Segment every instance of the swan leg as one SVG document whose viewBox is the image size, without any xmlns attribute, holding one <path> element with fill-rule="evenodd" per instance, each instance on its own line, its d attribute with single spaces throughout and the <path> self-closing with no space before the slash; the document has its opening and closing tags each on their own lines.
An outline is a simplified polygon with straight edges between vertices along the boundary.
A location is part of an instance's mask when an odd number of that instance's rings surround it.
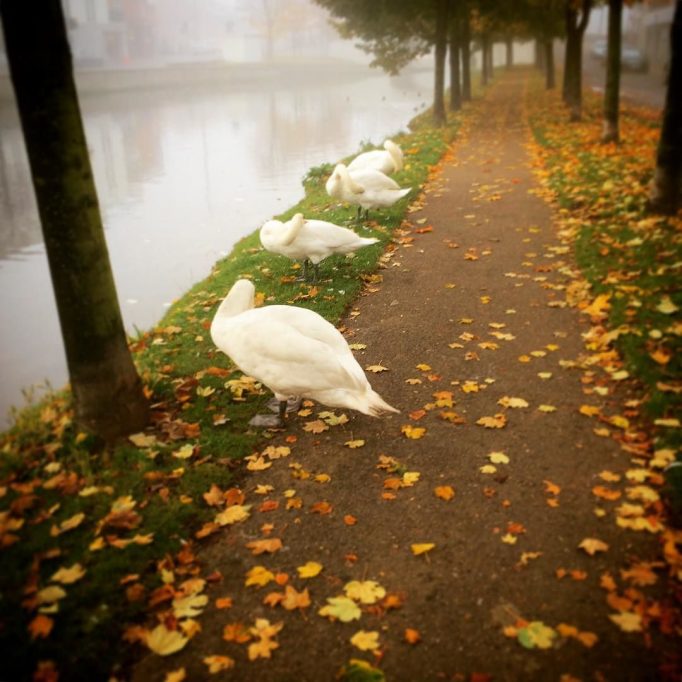
<svg viewBox="0 0 682 682">
<path fill-rule="evenodd" d="M 313 265 L 313 281 L 312 279 L 313 284 L 314 284 L 318 282 L 319 274 L 319 263 L 317 263 Z"/>
<path fill-rule="evenodd" d="M 307 282 L 308 280 L 308 275 L 309 261 L 306 257 L 303 262 L 303 272 L 302 276 L 297 278 L 296 281 L 303 282 Z"/>
</svg>

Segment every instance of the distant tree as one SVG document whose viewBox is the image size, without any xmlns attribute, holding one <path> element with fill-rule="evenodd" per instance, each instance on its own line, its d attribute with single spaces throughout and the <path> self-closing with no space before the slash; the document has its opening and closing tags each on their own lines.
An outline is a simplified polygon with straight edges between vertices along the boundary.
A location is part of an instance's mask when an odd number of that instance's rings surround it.
<svg viewBox="0 0 682 682">
<path fill-rule="evenodd" d="M 524 16 L 527 27 L 528 34 L 535 37 L 536 45 L 536 65 L 544 71 L 546 89 L 553 89 L 555 85 L 554 38 L 564 35 L 565 25 L 564 6 L 565 0 L 526 0 L 527 4 L 525 9 Z"/>
<path fill-rule="evenodd" d="M 582 115 L 582 51 L 583 37 L 587 26 L 592 5 L 592 0 L 565 0 L 565 23 L 566 47 L 564 65 L 563 98 L 570 111 L 570 120 L 575 121 L 580 120 Z"/>
<path fill-rule="evenodd" d="M 435 47 L 435 71 L 433 113 L 435 122 L 439 125 L 445 122 L 444 92 L 445 88 L 445 60 L 447 51 L 449 6 L 452 0 L 415 0 L 409 3 L 397 2 L 377 2 L 373 0 L 315 0 L 316 3 L 330 11 L 333 24 L 343 38 L 359 38 L 359 47 L 374 56 L 371 65 L 380 67 L 392 74 L 397 73 L 415 58 L 428 53 Z"/>
<path fill-rule="evenodd" d="M 601 139 L 602 143 L 619 142 L 619 111 L 620 89 L 621 57 L 623 0 L 608 0 L 609 13 L 608 24 L 608 40 L 606 64 L 606 81 L 604 97 L 604 111 L 603 130 Z"/>
<path fill-rule="evenodd" d="M 445 72 L 445 65 L 448 41 L 448 29 L 450 4 L 450 0 L 434 0 L 435 4 L 435 34 L 434 38 L 435 46 L 435 69 L 434 100 L 433 111 L 434 121 L 436 125 L 444 125 L 447 117 L 446 113 L 444 96 Z"/>
<path fill-rule="evenodd" d="M 38 4 L 13 0 L 0 0 L 0 7 L 7 55 L 29 160 L 65 347 L 77 421 L 107 440 L 138 430 L 147 423 L 148 405 L 127 344 L 109 260 L 73 77 L 72 62 L 60 0 L 43 0 Z"/>
<path fill-rule="evenodd" d="M 682 179 L 682 0 L 677 0 L 670 35 L 671 46 L 666 99 L 663 112 L 661 132 L 657 154 L 655 171 L 649 194 L 649 206 L 651 210 L 662 213 L 674 214 L 682 205 L 680 198 Z"/>
<path fill-rule="evenodd" d="M 461 68 L 462 52 L 461 41 L 462 25 L 462 18 L 460 8 L 455 0 L 451 13 L 450 21 L 448 50 L 450 73 L 450 101 L 449 106 L 450 110 L 455 111 L 461 109 L 462 101 Z"/>
<path fill-rule="evenodd" d="M 460 40 L 462 71 L 462 97 L 463 101 L 471 101 L 472 97 L 471 82 L 471 12 L 469 7 L 465 4 L 462 18 Z"/>
</svg>

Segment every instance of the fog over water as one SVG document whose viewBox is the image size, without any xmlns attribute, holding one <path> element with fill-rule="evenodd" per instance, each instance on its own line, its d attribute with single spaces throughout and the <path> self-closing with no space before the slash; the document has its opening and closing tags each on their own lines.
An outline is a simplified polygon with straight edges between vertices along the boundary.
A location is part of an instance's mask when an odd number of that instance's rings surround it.
<svg viewBox="0 0 682 682">
<path fill-rule="evenodd" d="M 154 326 L 174 299 L 208 274 L 214 262 L 227 254 L 238 239 L 254 231 L 266 220 L 297 202 L 303 195 L 301 179 L 311 166 L 334 161 L 357 150 L 363 140 L 381 144 L 385 136 L 401 130 L 430 97 L 431 70 L 413 70 L 393 79 L 374 70 L 357 68 L 355 76 L 320 78 L 290 86 L 280 77 L 264 76 L 244 87 L 224 91 L 214 84 L 198 87 L 82 95 L 81 106 L 118 294 L 127 331 Z M 0 317 L 2 390 L 0 394 L 0 414 L 4 418 L 10 406 L 23 403 L 22 388 L 48 380 L 59 388 L 68 378 L 50 279 L 20 127 L 11 103 L 4 101 L 0 110 L 0 219 L 4 227 L 0 234 Z"/>
</svg>

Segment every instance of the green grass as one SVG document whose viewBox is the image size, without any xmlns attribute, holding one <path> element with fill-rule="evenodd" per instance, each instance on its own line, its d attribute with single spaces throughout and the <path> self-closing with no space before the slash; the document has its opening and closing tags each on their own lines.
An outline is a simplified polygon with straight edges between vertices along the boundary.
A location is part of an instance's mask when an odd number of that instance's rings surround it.
<svg viewBox="0 0 682 682">
<path fill-rule="evenodd" d="M 408 199 L 370 217 L 375 219 L 363 233 L 379 238 L 379 244 L 360 250 L 354 258 L 332 257 L 321 264 L 321 282 L 315 287 L 290 281 L 297 272 L 288 259 L 263 251 L 256 232 L 239 242 L 229 256 L 215 264 L 210 275 L 179 299 L 155 328 L 138 334 L 130 345 L 152 403 L 153 423 L 148 432 L 157 438 L 150 448 L 124 443 L 115 448 L 99 450 L 95 439 L 81 432 L 74 423 L 68 390 L 59 392 L 17 414 L 15 426 L 0 437 L 0 548 L 3 569 L 0 573 L 0 641 L 5 655 L 2 679 L 28 680 L 40 661 L 53 661 L 65 681 L 103 679 L 131 653 L 120 638 L 125 625 L 144 618 L 150 594 L 161 585 L 159 561 L 170 561 L 214 514 L 201 497 L 214 484 L 225 490 L 233 481 L 234 463 L 260 446 L 268 435 L 247 425 L 268 397 L 265 391 L 247 390 L 243 398 L 226 383 L 241 376 L 226 356 L 214 348 L 207 330 L 218 303 L 238 278 L 250 277 L 266 303 L 288 303 L 311 308 L 336 323 L 375 271 L 396 227 L 404 221 L 407 207 L 427 178 L 430 167 L 442 157 L 459 126 L 461 115 L 453 116 L 445 129 L 433 129 L 422 116 L 416 131 L 395 138 L 405 151 L 406 168 L 395 176 L 400 185 L 414 188 Z M 87 570 L 85 578 L 65 587 L 66 595 L 53 615 L 54 627 L 49 636 L 32 640 L 27 631 L 37 607 L 24 603 L 49 584 L 54 570 L 78 562 Z M 356 208 L 337 205 L 325 194 L 324 183 L 332 167 L 327 164 L 310 170 L 304 180 L 305 198 L 278 217 L 285 220 L 297 212 L 343 225 L 354 217 Z M 129 496 L 136 502 L 134 528 L 98 528 L 114 501 Z M 127 539 L 153 533 L 151 544 L 93 549 L 90 544 L 105 536 Z M 54 537 L 51 528 L 81 513 L 85 515 L 79 526 Z M 144 593 L 140 600 L 129 601 L 126 590 L 133 583 Z M 186 460 L 175 457 L 182 445 L 194 445 L 194 454 Z M 89 486 L 97 486 L 100 492 L 84 497 L 78 494 Z M 45 551 L 59 549 L 60 556 L 46 557 Z M 122 585 L 124 577 L 138 575 Z"/>
<path fill-rule="evenodd" d="M 548 171 L 547 181 L 561 209 L 559 223 L 570 220 L 576 229 L 574 243 L 576 260 L 594 295 L 610 295 L 607 328 L 621 331 L 613 343 L 643 400 L 643 419 L 653 437 L 653 450 L 672 449 L 681 457 L 682 429 L 665 426 L 656 420 L 679 417 L 682 413 L 682 318 L 682 290 L 679 285 L 682 272 L 682 221 L 679 217 L 666 217 L 649 214 L 646 204 L 648 185 L 652 176 L 659 133 L 659 113 L 623 104 L 621 108 L 621 145 L 603 145 L 599 142 L 602 112 L 601 97 L 586 95 L 583 122 L 569 125 L 566 113 L 556 97 L 544 94 L 536 87 L 529 102 L 532 129 Z M 682 488 L 671 494 L 670 503 L 682 513 Z M 668 312 L 660 305 L 669 299 L 679 310 Z"/>
</svg>

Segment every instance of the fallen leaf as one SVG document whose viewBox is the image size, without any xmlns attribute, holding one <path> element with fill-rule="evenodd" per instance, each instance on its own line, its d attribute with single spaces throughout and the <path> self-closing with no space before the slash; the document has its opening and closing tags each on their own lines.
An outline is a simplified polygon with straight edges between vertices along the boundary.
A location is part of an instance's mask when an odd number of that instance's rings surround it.
<svg viewBox="0 0 682 682">
<path fill-rule="evenodd" d="M 158 655 L 165 656 L 175 653 L 183 648 L 190 639 L 182 634 L 177 630 L 170 630 L 163 624 L 159 624 L 151 631 L 146 635 L 146 643 L 149 649 Z"/>
<path fill-rule="evenodd" d="M 508 456 L 503 452 L 492 452 L 487 456 L 492 464 L 508 464 L 510 460 Z"/>
<path fill-rule="evenodd" d="M 77 563 L 68 568 L 63 567 L 57 570 L 50 578 L 50 582 L 59 582 L 63 584 L 71 584 L 81 579 L 86 573 L 85 569 L 78 563 Z"/>
<path fill-rule="evenodd" d="M 250 586 L 254 585 L 260 587 L 265 585 L 274 579 L 274 574 L 266 568 L 262 566 L 255 566 L 248 571 L 246 577 L 245 586 Z"/>
<path fill-rule="evenodd" d="M 598 539 L 592 538 L 584 538 L 578 546 L 591 556 L 598 552 L 604 552 L 608 550 L 609 546 L 604 542 Z"/>
<path fill-rule="evenodd" d="M 410 628 L 406 628 L 404 632 L 404 640 L 408 643 L 412 645 L 416 644 L 421 641 L 421 636 L 418 630 Z"/>
<path fill-rule="evenodd" d="M 487 428 L 502 428 L 507 424 L 507 420 L 504 414 L 499 413 L 494 416 L 486 416 L 479 418 L 476 422 L 477 425 L 485 426 L 483 427 Z"/>
<path fill-rule="evenodd" d="M 353 635 L 350 639 L 351 644 L 362 651 L 376 651 L 379 647 L 379 641 L 378 643 L 379 633 L 376 631 L 368 631 L 360 630 Z"/>
<path fill-rule="evenodd" d="M 203 662 L 208 666 L 208 671 L 211 675 L 221 671 L 233 668 L 235 665 L 235 660 L 227 656 L 221 655 L 211 655 L 203 658 Z"/>
<path fill-rule="evenodd" d="M 451 486 L 448 485 L 444 486 L 437 486 L 434 490 L 435 495 L 439 498 L 447 501 L 453 499 L 455 495 L 454 489 Z"/>
<path fill-rule="evenodd" d="M 365 440 L 361 439 L 353 439 L 355 440 L 350 440 L 345 442 L 344 445 L 349 448 L 352 449 L 356 449 L 364 446 L 365 444 Z"/>
<path fill-rule="evenodd" d="M 422 427 L 415 427 L 411 425 L 401 425 L 401 431 L 407 438 L 412 439 L 421 439 L 425 435 L 426 429 Z"/>
<path fill-rule="evenodd" d="M 609 614 L 609 619 L 613 622 L 624 632 L 635 632 L 642 631 L 642 619 L 639 614 L 632 612 L 624 612 L 617 614 Z"/>
<path fill-rule="evenodd" d="M 349 582 L 343 587 L 347 597 L 364 604 L 373 604 L 384 597 L 386 593 L 385 589 L 378 583 L 372 580 L 362 581 L 358 581 L 354 580 Z"/>
<path fill-rule="evenodd" d="M 411 550 L 413 555 L 417 556 L 425 554 L 437 546 L 433 543 L 416 543 L 411 545 Z"/>
<path fill-rule="evenodd" d="M 265 538 L 267 539 L 255 540 L 246 544 L 246 547 L 251 550 L 254 555 L 257 555 L 265 553 L 273 553 L 283 548 L 282 542 L 280 538 Z"/>
<path fill-rule="evenodd" d="M 319 615 L 328 617 L 332 619 L 337 619 L 343 622 L 349 622 L 360 618 L 362 612 L 355 602 L 350 598 L 343 596 L 327 598 L 327 604 L 317 611 Z"/>
<path fill-rule="evenodd" d="M 297 571 L 300 578 L 311 578 L 315 577 L 322 571 L 323 567 L 322 565 L 313 561 L 309 561 L 302 566 L 297 567 Z"/>
<path fill-rule="evenodd" d="M 39 638 L 44 638 L 48 636 L 52 630 L 54 623 L 53 619 L 52 619 L 46 615 L 38 613 L 31 621 L 28 626 L 28 629 L 32 640 Z"/>
</svg>

